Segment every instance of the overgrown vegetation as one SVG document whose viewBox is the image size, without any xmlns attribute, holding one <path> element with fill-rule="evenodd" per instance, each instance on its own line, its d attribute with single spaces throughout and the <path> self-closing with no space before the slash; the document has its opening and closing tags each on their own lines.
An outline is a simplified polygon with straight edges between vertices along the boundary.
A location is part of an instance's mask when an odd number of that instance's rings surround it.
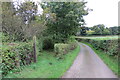
<svg viewBox="0 0 120 80">
<path fill-rule="evenodd" d="M 2 45 L 2 54 L 1 52 L 2 56 L 1 54 L 2 58 L 2 66 L 1 64 L 2 72 L 3 76 L 9 73 L 12 73 L 10 72 L 14 69 L 15 70 L 16 69 L 17 71 L 19 67 L 22 66 L 27 65 L 33 62 L 34 55 L 33 54 L 32 44 L 30 43 L 25 43 L 25 42 L 20 44 L 16 43 L 7 43 Z"/>
</svg>

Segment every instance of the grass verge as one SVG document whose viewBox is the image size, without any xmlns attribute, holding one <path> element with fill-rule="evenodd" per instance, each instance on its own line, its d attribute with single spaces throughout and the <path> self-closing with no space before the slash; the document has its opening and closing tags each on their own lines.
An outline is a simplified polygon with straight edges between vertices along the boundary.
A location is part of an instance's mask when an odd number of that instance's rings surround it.
<svg viewBox="0 0 120 80">
<path fill-rule="evenodd" d="M 104 52 L 100 50 L 96 50 L 95 47 L 94 49 L 92 45 L 86 42 L 81 42 L 89 46 L 93 49 L 95 53 L 97 53 L 98 56 L 103 60 L 105 64 L 107 64 L 110 69 L 117 75 L 120 76 L 120 73 L 118 73 L 118 61 L 115 57 L 111 56 L 110 56 Z"/>
<path fill-rule="evenodd" d="M 74 60 L 78 54 L 80 50 L 80 49 L 79 45 L 77 48 L 65 55 L 64 54 L 64 59 L 62 59 L 58 60 L 55 56 L 56 55 L 52 52 L 46 51 L 42 52 L 42 53 L 39 57 L 38 55 L 38 59 L 37 63 L 32 64 L 28 66 L 25 66 L 22 71 L 21 71 L 17 73 L 11 73 L 6 76 L 6 78 L 58 78 L 62 76 L 70 67 L 72 64 Z"/>
</svg>

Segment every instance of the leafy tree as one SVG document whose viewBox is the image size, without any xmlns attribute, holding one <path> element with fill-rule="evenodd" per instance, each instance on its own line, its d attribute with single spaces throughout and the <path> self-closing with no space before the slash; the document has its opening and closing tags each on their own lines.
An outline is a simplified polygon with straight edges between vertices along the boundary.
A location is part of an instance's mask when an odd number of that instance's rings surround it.
<svg viewBox="0 0 120 80">
<path fill-rule="evenodd" d="M 105 30 L 104 28 L 103 35 L 110 35 L 110 32 L 108 28 L 106 28 Z"/>
<path fill-rule="evenodd" d="M 20 25 L 21 27 L 20 22 L 22 25 L 20 17 L 16 15 L 13 3 L 9 2 L 3 2 L 2 5 L 2 26 L 3 32 L 7 34 L 8 36 L 9 34 L 9 39 L 12 40 L 16 40 L 14 39 L 19 37 L 19 35 L 24 35 L 19 31 L 21 31 L 20 27 Z M 22 39 L 22 36 L 21 37 Z"/>
<path fill-rule="evenodd" d="M 65 42 L 69 36 L 70 37 L 72 35 L 76 34 L 79 26 L 81 26 L 84 22 L 83 16 L 88 14 L 87 10 L 85 10 L 85 6 L 86 8 L 85 4 L 87 3 L 82 1 L 78 3 L 72 2 L 52 2 L 42 3 L 42 6 L 43 10 L 49 9 L 50 13 L 47 14 L 47 21 L 48 19 L 47 24 L 48 28 L 47 29 L 47 33 L 52 35 L 54 40 L 56 41 L 54 42 Z M 54 20 L 50 18 L 52 16 L 50 15 L 51 13 L 55 15 Z"/>
<path fill-rule="evenodd" d="M 45 21 L 43 15 L 38 15 L 37 12 L 37 5 L 33 2 L 25 2 L 20 4 L 16 4 L 17 7 L 15 7 L 13 3 L 9 2 L 3 2 L 2 5 L 2 10 L 3 8 L 2 15 L 2 20 L 3 18 L 2 24 L 3 32 L 10 36 L 9 39 L 12 40 L 26 41 L 28 39 L 32 39 L 32 37 L 36 35 L 41 34 L 41 33 L 45 28 Z"/>
<path fill-rule="evenodd" d="M 120 28 L 116 26 L 112 27 L 110 27 L 109 30 L 111 35 L 118 35 L 119 31 L 118 29 Z"/>
<path fill-rule="evenodd" d="M 97 25 L 100 29 L 102 33 L 103 34 L 105 27 L 106 26 L 102 24 L 98 24 L 100 25 Z"/>
<path fill-rule="evenodd" d="M 88 33 L 86 33 L 87 29 L 86 27 L 80 27 L 81 29 L 80 28 L 80 33 L 83 37 L 84 36 Z"/>
<path fill-rule="evenodd" d="M 94 31 L 94 35 L 101 35 L 102 33 L 101 29 L 96 25 L 97 26 L 93 26 L 92 30 Z"/>
<path fill-rule="evenodd" d="M 94 31 L 93 35 L 118 35 L 119 34 L 118 29 L 120 27 L 115 26 L 113 27 L 109 27 L 109 28 L 104 26 L 103 24 L 98 24 L 100 25 L 96 25 L 90 28 L 93 32 Z"/>
<path fill-rule="evenodd" d="M 33 20 L 35 20 L 35 17 L 37 13 L 37 5 L 33 2 L 28 1 L 17 5 L 18 6 L 17 9 L 18 15 L 19 15 L 23 18 L 23 22 L 26 24 L 28 24 Z M 28 27 L 29 27 L 29 26 L 28 25 Z"/>
</svg>

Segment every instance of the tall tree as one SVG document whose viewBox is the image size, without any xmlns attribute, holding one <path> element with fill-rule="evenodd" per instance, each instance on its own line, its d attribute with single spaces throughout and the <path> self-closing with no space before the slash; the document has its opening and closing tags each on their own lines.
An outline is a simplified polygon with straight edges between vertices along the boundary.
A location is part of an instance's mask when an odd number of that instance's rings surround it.
<svg viewBox="0 0 120 80">
<path fill-rule="evenodd" d="M 92 34 L 97 35 L 102 35 L 102 31 L 101 30 L 98 26 L 99 25 L 96 25 L 92 27 L 92 30 L 95 32 Z"/>
<path fill-rule="evenodd" d="M 111 35 L 118 35 L 119 33 L 119 26 L 113 26 L 115 27 L 110 27 L 109 30 Z"/>
<path fill-rule="evenodd" d="M 2 5 L 2 26 L 3 32 L 10 36 L 9 39 L 11 40 L 16 39 L 14 38 L 18 36 L 15 36 L 19 34 L 20 35 L 19 31 L 20 33 L 20 27 L 17 27 L 20 25 L 18 24 L 22 22 L 20 22 L 20 17 L 17 16 L 16 13 L 13 3 L 9 2 L 3 2 Z M 21 37 L 22 39 L 22 36 Z"/>
<path fill-rule="evenodd" d="M 2 7 L 3 11 L 2 12 L 2 24 L 3 32 L 10 36 L 10 39 L 13 40 L 26 41 L 28 39 L 32 39 L 33 36 L 37 34 L 42 32 L 43 30 L 44 28 L 45 30 L 45 21 L 43 15 L 38 15 L 37 12 L 37 5 L 33 2 L 26 2 L 19 4 L 15 4 L 14 6 L 14 3 L 8 2 L 3 2 Z"/>
<path fill-rule="evenodd" d="M 82 2 L 82 1 L 77 3 L 73 2 L 51 2 L 43 3 L 42 6 L 43 10 L 49 9 L 51 11 L 49 12 L 55 14 L 55 18 L 54 21 L 50 18 L 51 16 L 48 12 L 47 17 L 48 18 L 49 18 L 47 22 L 48 29 L 47 30 L 49 31 L 46 31 L 50 34 L 54 35 L 53 37 L 56 42 L 65 42 L 69 36 L 76 34 L 79 26 L 81 26 L 84 22 L 83 16 L 88 14 L 88 12 L 89 11 L 85 10 L 86 5 L 85 7 L 86 2 Z"/>
<path fill-rule="evenodd" d="M 110 33 L 109 28 L 105 28 L 103 32 L 103 35 L 110 35 Z"/>
</svg>

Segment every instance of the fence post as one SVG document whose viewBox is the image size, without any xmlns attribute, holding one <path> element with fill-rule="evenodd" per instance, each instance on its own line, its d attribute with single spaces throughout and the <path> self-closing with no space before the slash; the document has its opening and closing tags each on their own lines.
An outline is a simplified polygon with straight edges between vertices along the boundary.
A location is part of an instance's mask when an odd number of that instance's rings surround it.
<svg viewBox="0 0 120 80">
<path fill-rule="evenodd" d="M 34 53 L 33 58 L 35 64 L 37 61 L 36 48 L 36 36 L 34 36 L 33 39 L 33 55 Z"/>
</svg>

